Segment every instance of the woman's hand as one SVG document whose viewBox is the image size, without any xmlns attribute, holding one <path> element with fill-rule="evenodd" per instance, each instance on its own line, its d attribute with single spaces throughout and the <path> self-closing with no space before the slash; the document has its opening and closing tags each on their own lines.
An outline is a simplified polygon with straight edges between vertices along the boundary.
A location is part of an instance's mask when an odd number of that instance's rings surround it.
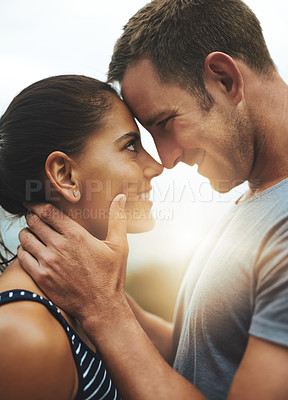
<svg viewBox="0 0 288 400">
<path fill-rule="evenodd" d="M 50 204 L 42 205 L 27 205 L 28 209 L 32 211 L 27 217 L 28 229 L 23 229 L 19 235 L 21 245 L 18 249 L 17 255 L 21 265 L 53 302 L 81 322 L 92 316 L 97 317 L 107 314 L 107 310 L 120 302 L 126 302 L 124 288 L 126 276 L 126 267 L 128 252 L 126 228 L 125 204 L 126 200 L 125 195 L 117 195 L 110 206 L 108 233 L 105 241 L 99 241 L 78 224 L 56 208 Z"/>
</svg>

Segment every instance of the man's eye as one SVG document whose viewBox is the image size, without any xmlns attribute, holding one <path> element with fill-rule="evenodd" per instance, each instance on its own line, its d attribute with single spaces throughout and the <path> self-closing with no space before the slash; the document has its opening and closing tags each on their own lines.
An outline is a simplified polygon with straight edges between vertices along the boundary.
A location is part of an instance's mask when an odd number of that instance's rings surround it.
<svg viewBox="0 0 288 400">
<path fill-rule="evenodd" d="M 166 125 L 166 124 L 170 119 L 174 118 L 175 115 L 172 115 L 164 119 L 157 123 L 157 126 L 162 126 Z"/>
<path fill-rule="evenodd" d="M 165 119 L 157 123 L 157 126 L 162 126 L 166 124 L 166 122 L 170 119 L 168 118 Z"/>
</svg>

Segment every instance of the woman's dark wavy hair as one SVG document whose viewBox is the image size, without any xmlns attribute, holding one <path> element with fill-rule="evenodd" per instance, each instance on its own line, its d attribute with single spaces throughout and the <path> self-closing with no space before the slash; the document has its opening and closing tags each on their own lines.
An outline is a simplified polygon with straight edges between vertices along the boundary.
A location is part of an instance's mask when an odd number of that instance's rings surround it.
<svg viewBox="0 0 288 400">
<path fill-rule="evenodd" d="M 45 190 L 31 190 L 31 182 L 43 182 L 45 161 L 48 155 L 55 150 L 63 151 L 70 156 L 79 154 L 84 147 L 89 136 L 104 125 L 106 114 L 112 109 L 114 96 L 118 96 L 115 90 L 108 84 L 89 77 L 76 75 L 62 75 L 44 79 L 29 86 L 15 97 L 0 120 L 0 206 L 9 213 L 17 217 L 25 215 L 27 211 L 22 202 L 45 202 Z M 0 235 L 0 272 L 8 265 L 7 257 L 10 253 Z"/>
</svg>

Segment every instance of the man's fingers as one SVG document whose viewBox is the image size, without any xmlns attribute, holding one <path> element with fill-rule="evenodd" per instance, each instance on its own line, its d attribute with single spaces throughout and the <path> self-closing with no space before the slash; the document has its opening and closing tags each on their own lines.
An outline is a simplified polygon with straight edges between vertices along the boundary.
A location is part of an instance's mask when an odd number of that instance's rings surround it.
<svg viewBox="0 0 288 400">
<path fill-rule="evenodd" d="M 49 279 L 50 275 L 49 272 L 51 271 L 45 269 L 32 255 L 21 246 L 19 246 L 17 250 L 17 257 L 19 262 L 21 266 L 32 278 L 37 284 L 40 288 L 44 288 L 43 284 L 45 284 L 45 291 L 50 286 L 52 286 L 48 284 L 51 283 Z"/>
<path fill-rule="evenodd" d="M 27 228 L 25 228 L 21 230 L 19 234 L 19 238 L 22 248 L 30 253 L 36 258 L 39 260 L 39 258 L 43 253 L 46 249 L 46 247 L 40 240 L 36 238 L 34 234 L 30 232 Z"/>
<path fill-rule="evenodd" d="M 55 230 L 61 234 L 65 234 L 66 237 L 69 233 L 74 232 L 74 230 L 82 228 L 74 221 L 63 212 L 51 204 L 31 204 L 25 203 L 24 206 L 28 209 L 32 211 L 43 221 Z"/>
<path fill-rule="evenodd" d="M 123 193 L 115 197 L 112 202 L 110 207 L 109 214 L 108 231 L 106 241 L 117 245 L 121 245 L 127 243 L 126 217 L 125 211 L 126 197 Z"/>
<path fill-rule="evenodd" d="M 39 218 L 36 214 L 32 213 L 28 213 L 26 216 L 26 220 L 29 227 L 32 232 L 46 245 L 53 245 L 57 240 L 59 236 L 59 235 L 52 227 L 48 225 Z"/>
<path fill-rule="evenodd" d="M 30 253 L 23 249 L 24 248 L 20 245 L 17 250 L 17 257 L 19 262 L 21 266 L 31 277 L 37 281 L 37 277 L 39 270 L 39 264 L 38 262 Z"/>
</svg>

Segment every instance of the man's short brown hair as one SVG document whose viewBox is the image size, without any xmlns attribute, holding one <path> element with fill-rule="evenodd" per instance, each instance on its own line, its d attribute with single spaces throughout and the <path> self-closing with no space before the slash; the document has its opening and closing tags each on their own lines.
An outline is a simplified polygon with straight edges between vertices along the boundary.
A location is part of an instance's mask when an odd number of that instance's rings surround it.
<svg viewBox="0 0 288 400">
<path fill-rule="evenodd" d="M 252 69 L 260 74 L 267 74 L 275 67 L 266 45 L 260 24 L 257 18 L 247 5 L 240 0 L 153 0 L 137 12 L 129 21 L 124 28 L 123 34 L 117 41 L 109 68 L 108 81 L 112 82 L 116 81 L 121 82 L 128 67 L 134 62 L 145 57 L 151 60 L 155 67 L 161 80 L 166 81 L 174 81 L 196 95 L 204 106 L 211 105 L 213 100 L 205 88 L 203 78 L 204 62 L 208 54 L 215 51 L 219 51 L 242 60 Z"/>
</svg>

